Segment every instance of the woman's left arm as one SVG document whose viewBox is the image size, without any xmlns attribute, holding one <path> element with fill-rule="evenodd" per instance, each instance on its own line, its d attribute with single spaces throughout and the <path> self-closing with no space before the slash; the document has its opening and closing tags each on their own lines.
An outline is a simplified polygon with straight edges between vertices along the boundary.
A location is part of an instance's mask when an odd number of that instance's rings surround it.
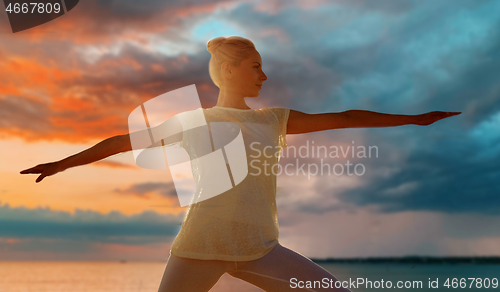
<svg viewBox="0 0 500 292">
<path fill-rule="evenodd" d="M 331 113 L 309 114 L 294 110 L 290 110 L 287 126 L 287 134 L 299 134 L 333 129 L 352 128 L 381 127 L 390 127 L 410 124 L 421 125 L 429 125 L 441 119 L 460 114 L 462 112 L 447 112 L 435 111 L 418 115 L 401 115 L 380 113 L 371 111 L 361 110 L 352 110 L 336 113 Z"/>
</svg>

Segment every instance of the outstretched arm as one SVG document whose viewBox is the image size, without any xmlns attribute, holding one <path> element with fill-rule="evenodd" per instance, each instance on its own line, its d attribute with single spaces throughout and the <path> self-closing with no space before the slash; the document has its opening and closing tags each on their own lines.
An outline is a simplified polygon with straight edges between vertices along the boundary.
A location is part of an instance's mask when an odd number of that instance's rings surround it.
<svg viewBox="0 0 500 292">
<path fill-rule="evenodd" d="M 128 148 L 126 145 L 131 143 L 125 138 L 129 135 L 121 135 L 108 138 L 89 148 L 81 152 L 58 161 L 36 165 L 36 166 L 19 172 L 22 174 L 41 174 L 36 180 L 36 183 L 42 181 L 45 177 L 50 176 L 63 171 L 69 168 L 94 162 L 119 153 Z"/>
<path fill-rule="evenodd" d="M 182 126 L 177 118 L 175 117 L 166 121 L 157 127 L 127 134 L 110 137 L 83 151 L 59 161 L 41 164 L 31 168 L 21 171 L 20 174 L 41 174 L 36 180 L 37 183 L 41 181 L 46 177 L 63 171 L 69 168 L 87 164 L 98 161 L 110 156 L 135 149 L 142 149 L 150 147 L 153 143 L 151 142 L 163 139 L 162 144 L 166 145 L 177 142 L 182 141 Z M 134 141 L 133 146 L 131 141 Z"/>
<path fill-rule="evenodd" d="M 402 115 L 388 114 L 362 110 L 352 110 L 336 113 L 331 113 L 309 114 L 294 110 L 290 110 L 287 126 L 287 134 L 297 134 L 320 131 L 333 129 L 350 128 L 383 127 L 390 127 L 410 124 L 421 125 L 428 125 L 433 123 L 438 120 L 459 114 L 462 112 L 444 112 L 436 111 L 418 115 Z"/>
</svg>

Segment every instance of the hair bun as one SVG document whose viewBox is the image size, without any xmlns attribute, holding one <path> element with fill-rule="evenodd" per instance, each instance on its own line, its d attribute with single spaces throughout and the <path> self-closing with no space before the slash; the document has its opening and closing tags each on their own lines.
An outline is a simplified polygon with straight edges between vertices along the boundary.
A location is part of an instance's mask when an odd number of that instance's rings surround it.
<svg viewBox="0 0 500 292">
<path fill-rule="evenodd" d="M 222 37 L 218 37 L 211 40 L 207 43 L 207 50 L 212 54 L 214 54 L 219 46 L 226 40 L 226 37 L 220 36 Z"/>
</svg>

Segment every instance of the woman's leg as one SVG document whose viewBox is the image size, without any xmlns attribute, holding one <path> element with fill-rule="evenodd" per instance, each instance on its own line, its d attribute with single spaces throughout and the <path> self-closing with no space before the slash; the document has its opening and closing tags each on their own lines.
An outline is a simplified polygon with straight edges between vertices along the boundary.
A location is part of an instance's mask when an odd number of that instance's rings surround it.
<svg viewBox="0 0 500 292">
<path fill-rule="evenodd" d="M 346 288 L 335 288 L 335 284 L 338 280 L 330 273 L 304 256 L 292 250 L 285 248 L 279 244 L 263 257 L 257 260 L 244 262 L 238 260 L 236 271 L 227 272 L 232 276 L 248 282 L 269 292 L 294 291 L 338 291 L 349 292 L 350 290 Z M 314 287 L 306 288 L 306 281 L 310 281 L 314 286 L 314 281 L 318 281 Z M 303 281 L 301 285 L 299 287 L 299 281 Z M 292 277 L 296 279 L 291 281 Z M 338 287 L 342 287 L 338 283 Z"/>
<path fill-rule="evenodd" d="M 235 262 L 214 260 L 200 260 L 178 257 L 174 255 L 170 254 L 158 292 L 205 292 L 210 290 L 217 282 L 222 275 L 226 272 L 235 270 Z"/>
</svg>

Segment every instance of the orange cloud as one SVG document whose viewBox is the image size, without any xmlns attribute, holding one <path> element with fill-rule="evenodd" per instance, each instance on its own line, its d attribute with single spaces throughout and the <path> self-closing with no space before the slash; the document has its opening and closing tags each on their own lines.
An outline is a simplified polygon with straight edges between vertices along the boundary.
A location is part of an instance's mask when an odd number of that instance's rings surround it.
<svg viewBox="0 0 500 292">
<path fill-rule="evenodd" d="M 83 125 L 81 119 L 85 119 L 82 114 L 79 120 L 74 117 L 50 117 L 49 120 L 53 126 L 60 128 L 61 131 L 55 136 L 59 137 L 64 133 L 65 140 L 84 141 L 97 137 L 110 137 L 116 135 L 125 134 L 127 130 L 123 129 L 124 124 L 123 117 L 115 115 L 103 116 L 99 117 L 99 119 L 91 120 L 86 120 Z"/>
<path fill-rule="evenodd" d="M 76 9 L 48 23 L 11 35 L 5 35 L 0 38 L 2 43 L 12 44 L 0 49 L 0 138 L 18 137 L 30 142 L 39 140 L 52 141 L 69 141 L 73 143 L 85 143 L 90 140 L 103 139 L 128 132 L 127 119 L 131 111 L 140 104 L 160 94 L 195 82 L 201 91 L 213 93 L 214 87 L 209 81 L 208 74 L 200 78 L 198 68 L 184 65 L 192 61 L 185 55 L 168 57 L 132 49 L 124 50 L 119 56 L 105 54 L 93 64 L 86 63 L 74 50 L 76 46 L 97 44 L 101 45 L 123 43 L 132 40 L 148 46 L 148 36 L 163 32 L 176 23 L 177 18 L 195 14 L 210 13 L 222 5 L 230 5 L 221 0 L 199 5 L 187 5 L 182 2 L 160 2 L 144 7 L 134 2 L 119 7 L 112 3 L 106 4 L 96 1 L 80 2 Z M 28 54 L 15 46 L 35 44 L 39 49 L 39 54 Z M 49 42 L 57 42 L 53 46 Z"/>
<path fill-rule="evenodd" d="M 69 80 L 77 78 L 81 76 L 79 71 L 75 69 L 65 70 L 58 69 L 51 61 L 49 65 L 29 57 L 22 57 L 12 56 L 0 59 L 0 77 L 1 83 L 0 90 L 0 94 L 22 95 L 27 98 L 40 101 L 44 100 L 40 96 L 46 95 L 50 96 L 50 92 L 56 92 L 63 80 Z M 33 88 L 42 89 L 35 94 Z"/>
</svg>

